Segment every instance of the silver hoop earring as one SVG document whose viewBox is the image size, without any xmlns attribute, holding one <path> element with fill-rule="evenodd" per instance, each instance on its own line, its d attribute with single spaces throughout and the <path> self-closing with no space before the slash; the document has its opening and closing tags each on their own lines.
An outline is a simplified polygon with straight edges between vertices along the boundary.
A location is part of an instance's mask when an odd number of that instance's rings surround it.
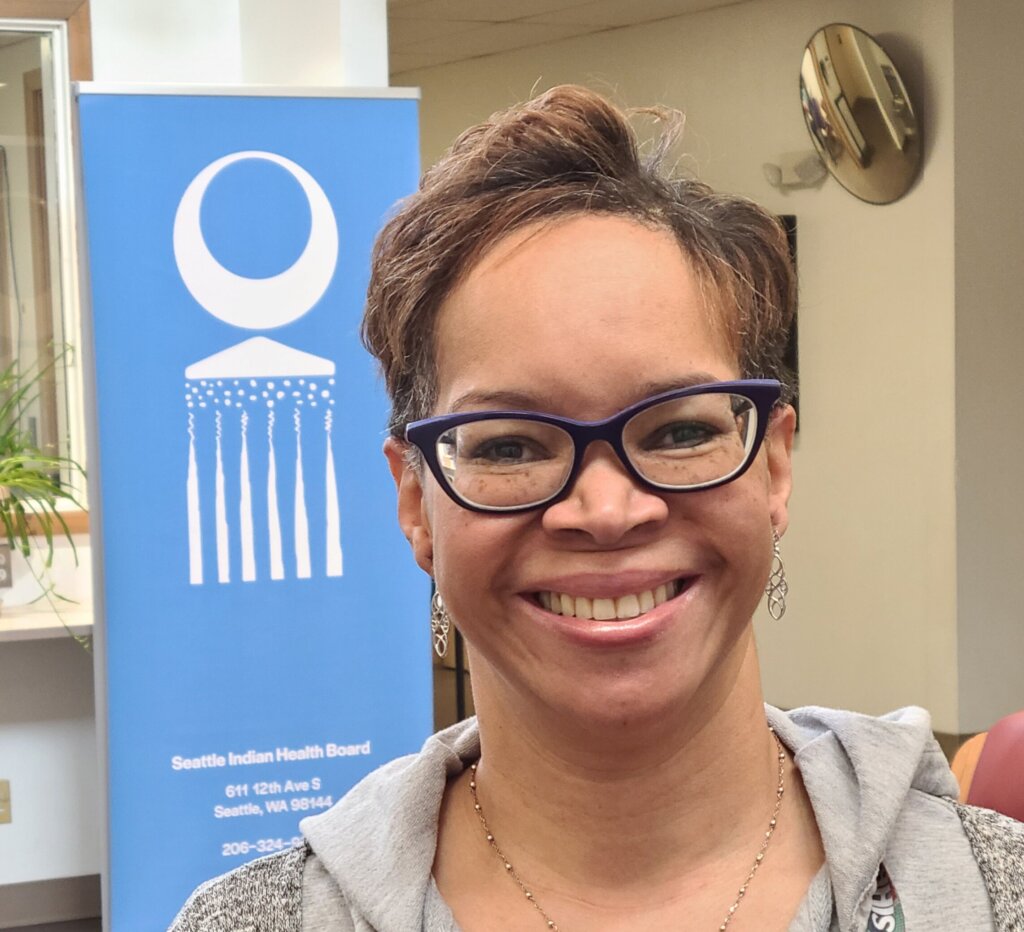
<svg viewBox="0 0 1024 932">
<path fill-rule="evenodd" d="M 439 658 L 443 659 L 447 653 L 449 642 L 449 632 L 451 624 L 451 620 L 439 592 L 435 590 L 431 602 L 431 613 L 430 624 L 434 651 Z"/>
<path fill-rule="evenodd" d="M 788 592 L 788 584 L 785 574 L 785 568 L 781 558 L 780 547 L 780 539 L 777 531 L 773 527 L 773 557 L 770 575 L 765 590 L 768 611 L 771 617 L 777 621 L 783 617 L 786 611 L 786 599 Z"/>
</svg>

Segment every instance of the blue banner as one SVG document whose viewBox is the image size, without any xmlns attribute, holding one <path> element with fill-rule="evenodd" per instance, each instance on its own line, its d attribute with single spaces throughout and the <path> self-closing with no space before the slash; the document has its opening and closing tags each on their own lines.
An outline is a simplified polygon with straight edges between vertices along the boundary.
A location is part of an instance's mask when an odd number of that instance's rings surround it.
<svg viewBox="0 0 1024 932">
<path fill-rule="evenodd" d="M 194 885 L 245 861 L 292 845 L 300 818 L 325 810 L 362 776 L 388 759 L 417 749 L 432 725 L 427 580 L 413 565 L 395 519 L 395 493 L 381 451 L 387 408 L 372 362 L 357 338 L 373 238 L 395 202 L 414 189 L 418 172 L 417 102 L 407 98 L 235 96 L 103 93 L 86 85 L 78 98 L 94 345 L 102 554 L 109 788 L 111 922 L 114 932 L 164 930 Z"/>
</svg>

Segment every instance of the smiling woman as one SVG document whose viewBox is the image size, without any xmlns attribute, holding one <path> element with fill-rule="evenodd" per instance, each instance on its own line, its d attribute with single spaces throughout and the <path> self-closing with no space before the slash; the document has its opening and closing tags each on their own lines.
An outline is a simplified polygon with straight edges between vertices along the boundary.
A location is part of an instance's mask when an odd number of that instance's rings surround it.
<svg viewBox="0 0 1024 932">
<path fill-rule="evenodd" d="M 1014 928 L 1024 917 L 1011 880 L 1024 863 L 1024 828 L 952 803 L 957 789 L 920 709 L 881 720 L 815 708 L 784 713 L 764 704 L 751 621 L 767 586 L 772 606 L 785 607 L 779 543 L 787 528 L 794 416 L 781 357 L 796 292 L 784 234 L 772 216 L 747 201 L 660 174 L 674 118 L 659 112 L 668 129 L 652 161 L 644 162 L 626 116 L 589 90 L 556 88 L 465 133 L 385 228 L 376 247 L 363 335 L 383 370 L 394 406 L 385 451 L 398 491 L 398 518 L 417 562 L 435 581 L 434 625 L 456 625 L 469 647 L 478 717 L 431 738 L 421 752 L 372 774 L 328 813 L 303 821 L 304 845 L 255 863 L 200 888 L 173 929 L 410 930 L 774 930 L 864 932 L 870 929 Z"/>
</svg>

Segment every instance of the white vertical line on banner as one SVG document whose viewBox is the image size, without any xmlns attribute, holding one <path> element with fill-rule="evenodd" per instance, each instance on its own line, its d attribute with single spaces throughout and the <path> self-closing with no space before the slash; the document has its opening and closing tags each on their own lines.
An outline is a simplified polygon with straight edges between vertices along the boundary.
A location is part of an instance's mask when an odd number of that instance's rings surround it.
<svg viewBox="0 0 1024 932">
<path fill-rule="evenodd" d="M 294 492 L 294 540 L 297 578 L 306 579 L 311 577 L 308 519 L 305 500 L 305 493 L 302 458 L 301 416 L 300 410 L 296 405 L 293 416 L 296 439 L 295 485 Z"/>
<path fill-rule="evenodd" d="M 327 577 L 339 577 L 343 575 L 343 559 L 340 535 L 340 511 L 338 498 L 337 481 L 332 446 L 332 413 L 329 408 L 325 414 L 326 452 L 326 537 Z"/>
<path fill-rule="evenodd" d="M 256 574 L 250 476 L 247 440 L 248 414 L 244 409 L 241 416 L 240 492 L 239 519 L 239 533 L 242 551 L 242 580 L 248 582 L 256 581 Z"/>
<path fill-rule="evenodd" d="M 190 410 L 188 418 L 189 452 L 187 483 L 187 493 L 190 583 L 194 585 L 202 584 L 203 578 L 201 520 L 199 490 L 195 448 L 194 415 Z"/>
<path fill-rule="evenodd" d="M 273 438 L 273 432 L 275 413 L 272 407 L 268 412 L 268 463 L 267 486 L 268 526 L 268 538 L 270 558 L 270 579 L 279 580 L 284 579 L 284 572 L 281 531 L 278 504 L 276 460 Z"/>
<path fill-rule="evenodd" d="M 226 512 L 225 483 L 222 454 L 222 419 L 221 412 L 217 411 L 215 416 L 216 420 L 216 472 L 215 497 L 216 542 L 218 569 L 218 580 L 221 584 L 230 582 L 229 545 L 229 531 Z"/>
</svg>

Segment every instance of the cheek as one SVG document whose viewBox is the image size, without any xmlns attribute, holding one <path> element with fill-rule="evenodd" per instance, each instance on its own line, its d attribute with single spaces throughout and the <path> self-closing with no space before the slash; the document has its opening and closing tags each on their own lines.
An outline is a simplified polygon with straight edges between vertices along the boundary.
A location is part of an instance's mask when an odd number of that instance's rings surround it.
<svg viewBox="0 0 1024 932">
<path fill-rule="evenodd" d="M 770 570 L 772 555 L 772 521 L 766 495 L 760 485 L 756 494 L 745 501 L 737 516 L 733 531 L 732 561 L 738 572 L 739 579 L 748 585 L 741 587 L 750 589 L 749 600 L 755 604 L 759 599 Z"/>
<path fill-rule="evenodd" d="M 484 573 L 493 573 L 494 567 L 489 565 L 488 554 L 495 552 L 497 535 L 495 525 L 502 522 L 462 508 L 441 493 L 426 501 L 427 518 L 430 522 L 434 553 L 434 578 L 440 590 L 465 589 L 470 582 L 479 580 Z"/>
<path fill-rule="evenodd" d="M 768 471 L 760 458 L 745 475 L 734 482 L 707 493 L 707 498 L 701 502 L 701 516 L 699 522 L 704 529 L 714 550 L 723 562 L 732 567 L 741 578 L 759 580 L 762 574 L 767 578 L 772 553 L 772 522 L 770 505 Z"/>
<path fill-rule="evenodd" d="M 478 514 L 458 506 L 443 495 L 426 504 L 433 538 L 434 579 L 451 610 L 475 610 L 477 601 L 485 597 L 488 589 L 500 587 L 501 577 L 511 557 L 514 533 L 513 522 L 508 518 Z"/>
</svg>

